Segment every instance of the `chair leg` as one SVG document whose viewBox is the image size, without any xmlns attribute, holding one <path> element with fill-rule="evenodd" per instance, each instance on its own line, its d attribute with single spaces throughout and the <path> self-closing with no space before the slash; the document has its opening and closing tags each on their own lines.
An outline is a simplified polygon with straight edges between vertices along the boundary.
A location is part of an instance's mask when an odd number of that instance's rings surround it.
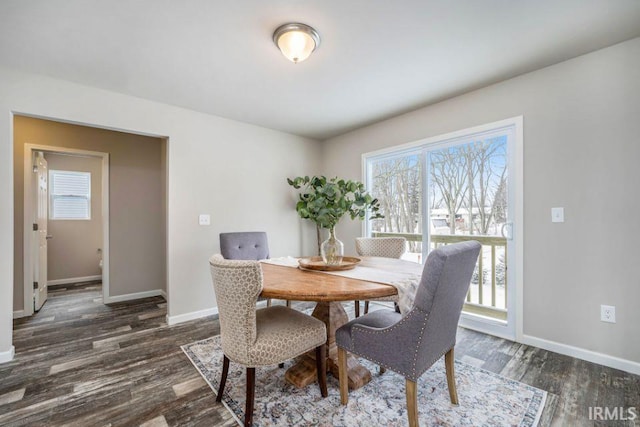
<svg viewBox="0 0 640 427">
<path fill-rule="evenodd" d="M 286 300 L 286 307 L 291 308 L 291 302 L 290 300 Z"/>
<path fill-rule="evenodd" d="M 327 372 L 326 359 L 326 346 L 324 343 L 317 347 L 316 348 L 316 366 L 318 382 L 320 389 L 322 397 L 328 397 L 326 370 Z"/>
<path fill-rule="evenodd" d="M 457 405 L 459 404 L 457 393 L 455 379 L 454 364 L 454 350 L 452 347 L 445 355 L 445 365 L 446 371 L 447 381 L 450 397 L 452 404 Z"/>
<path fill-rule="evenodd" d="M 272 305 L 272 301 L 269 297 L 269 299 L 267 299 L 267 307 L 271 307 Z"/>
<path fill-rule="evenodd" d="M 408 415 L 409 427 L 418 427 L 418 418 L 417 395 L 417 383 L 406 378 L 406 391 L 407 407 Z"/>
<path fill-rule="evenodd" d="M 355 316 L 357 319 L 360 315 L 360 301 L 354 301 L 355 305 Z"/>
<path fill-rule="evenodd" d="M 229 365 L 229 359 L 225 356 L 223 356 L 223 367 L 218 391 L 216 399 L 216 402 L 221 402 L 225 386 L 228 373 Z"/>
<path fill-rule="evenodd" d="M 386 372 L 386 368 L 382 366 L 379 366 L 379 374 L 381 375 L 385 373 Z"/>
<path fill-rule="evenodd" d="M 364 306 L 364 314 L 368 314 L 369 310 L 369 301 L 365 301 Z"/>
<path fill-rule="evenodd" d="M 348 383 L 347 360 L 347 352 L 342 348 L 338 346 L 338 356 L 339 378 L 341 404 L 345 406 L 348 402 Z"/>
<path fill-rule="evenodd" d="M 280 363 L 279 362 L 278 367 L 281 369 L 283 369 L 285 364 L 284 363 L 284 362 Z"/>
<path fill-rule="evenodd" d="M 245 417 L 245 421 L 244 425 L 247 427 L 252 425 L 252 421 L 254 409 L 255 385 L 255 368 L 246 368 L 246 398 Z"/>
</svg>

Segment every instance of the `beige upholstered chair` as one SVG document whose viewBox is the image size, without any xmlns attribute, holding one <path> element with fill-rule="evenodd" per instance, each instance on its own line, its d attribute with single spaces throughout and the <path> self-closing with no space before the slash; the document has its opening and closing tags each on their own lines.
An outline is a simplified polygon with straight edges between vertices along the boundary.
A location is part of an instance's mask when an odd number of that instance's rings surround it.
<svg viewBox="0 0 640 427">
<path fill-rule="evenodd" d="M 406 252 L 406 239 L 403 237 L 388 237 L 368 238 L 362 237 L 355 240 L 356 246 L 356 252 L 361 256 L 371 256 L 391 258 L 395 258 L 399 259 Z M 397 296 L 377 298 L 373 300 L 380 301 L 392 301 L 394 304 L 398 302 L 398 297 Z M 360 302 L 355 300 L 355 316 L 359 318 L 360 312 Z M 369 301 L 365 301 L 364 312 L 367 315 L 369 308 Z"/>
<path fill-rule="evenodd" d="M 220 255 L 214 255 L 209 259 L 214 289 L 218 307 L 223 355 L 223 367 L 217 399 L 219 403 L 222 399 L 230 360 L 246 366 L 247 389 L 245 415 L 245 426 L 251 425 L 254 407 L 255 367 L 278 364 L 307 352 L 315 348 L 318 379 L 322 396 L 327 397 L 326 376 L 326 327 L 322 321 L 284 306 L 273 306 L 256 310 L 256 301 L 262 289 L 262 270 L 259 262 L 250 260 L 226 260 Z"/>
</svg>

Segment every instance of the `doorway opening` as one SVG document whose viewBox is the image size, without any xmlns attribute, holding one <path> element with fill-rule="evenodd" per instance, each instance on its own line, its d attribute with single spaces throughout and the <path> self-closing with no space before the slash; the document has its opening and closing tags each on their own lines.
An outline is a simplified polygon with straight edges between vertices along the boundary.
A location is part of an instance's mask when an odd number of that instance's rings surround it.
<svg viewBox="0 0 640 427">
<path fill-rule="evenodd" d="M 24 315 L 29 316 L 41 308 L 47 298 L 47 289 L 49 285 L 101 279 L 103 303 L 108 302 L 109 288 L 109 153 L 59 147 L 24 144 L 24 249 L 23 253 L 24 271 Z M 95 273 L 82 276 L 73 273 L 73 262 L 80 266 L 80 270 Z M 57 250 L 48 251 L 49 241 L 54 239 L 58 234 Z M 81 241 L 95 247 L 91 249 L 79 247 Z M 91 193 L 95 203 L 100 208 L 91 210 Z M 83 193 L 88 204 L 84 209 L 81 201 Z M 93 258 L 95 264 L 87 270 L 86 263 L 91 263 Z M 60 190 L 49 192 L 52 185 L 57 186 Z M 49 217 L 49 211 L 54 212 L 54 223 Z M 49 277 L 50 270 L 54 270 L 54 277 Z M 92 171 L 94 178 L 92 187 L 91 183 Z M 49 159 L 56 168 L 52 169 Z M 55 256 L 49 258 L 48 252 Z M 56 220 L 56 210 L 58 217 L 61 221 Z M 65 246 L 65 241 L 71 244 Z"/>
<path fill-rule="evenodd" d="M 91 174 L 92 188 L 97 184 L 108 198 L 100 209 L 92 204 L 91 217 L 105 222 L 99 238 L 86 252 L 94 271 L 75 275 L 63 274 L 48 277 L 48 284 L 54 286 L 66 286 L 51 280 L 79 277 L 82 282 L 102 273 L 103 285 L 101 303 L 108 304 L 151 297 L 162 296 L 169 304 L 167 292 L 167 192 L 168 138 L 164 137 L 105 128 L 89 124 L 74 123 L 14 113 L 14 273 L 14 319 L 33 315 L 33 281 L 34 264 L 30 256 L 36 247 L 33 241 L 33 210 L 36 204 L 30 192 L 36 181 L 36 174 L 32 172 L 31 158 L 41 151 L 43 155 L 71 159 L 79 157 L 89 158 L 106 163 L 99 168 L 106 172 L 100 176 Z M 66 207 L 78 208 L 84 193 L 73 190 L 69 193 L 62 191 L 60 202 L 73 202 Z M 63 235 L 56 231 L 48 244 L 59 243 Z M 65 166 L 53 166 L 48 169 L 57 169 L 63 173 L 73 171 Z M 101 257 L 103 262 L 102 270 L 97 269 Z M 91 197 L 99 195 L 94 187 Z M 64 195 L 78 197 L 72 201 Z M 70 213 L 62 211 L 60 215 L 64 217 Z M 87 221 L 75 220 L 76 224 Z M 49 228 L 55 221 L 49 221 Z"/>
</svg>

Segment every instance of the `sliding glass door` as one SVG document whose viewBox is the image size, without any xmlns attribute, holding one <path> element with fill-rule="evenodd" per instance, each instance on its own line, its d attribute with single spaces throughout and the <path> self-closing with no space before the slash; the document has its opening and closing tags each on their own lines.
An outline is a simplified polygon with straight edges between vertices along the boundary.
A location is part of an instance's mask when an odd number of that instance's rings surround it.
<svg viewBox="0 0 640 427">
<path fill-rule="evenodd" d="M 461 319 L 461 325 L 508 338 L 515 339 L 517 278 L 515 274 L 522 265 L 517 265 L 515 223 L 517 193 L 514 178 L 522 175 L 517 169 L 518 135 L 520 121 L 511 120 L 418 142 L 400 149 L 364 155 L 365 177 L 368 187 L 381 203 L 381 212 L 386 218 L 369 222 L 367 233 L 372 236 L 404 236 L 410 244 L 405 259 L 423 262 L 429 251 L 440 246 L 468 240 L 478 240 L 483 246 L 470 286 Z"/>
</svg>

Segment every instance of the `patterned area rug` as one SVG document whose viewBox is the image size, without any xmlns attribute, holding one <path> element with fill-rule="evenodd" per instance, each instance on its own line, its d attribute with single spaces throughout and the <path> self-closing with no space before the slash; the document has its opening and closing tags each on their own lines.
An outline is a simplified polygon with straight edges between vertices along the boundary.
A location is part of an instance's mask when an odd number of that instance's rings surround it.
<svg viewBox="0 0 640 427">
<path fill-rule="evenodd" d="M 284 370 L 277 367 L 256 368 L 256 393 L 254 420 L 254 426 L 407 426 L 405 379 L 391 370 L 380 376 L 375 365 L 362 361 L 374 374 L 371 383 L 350 393 L 347 407 L 340 404 L 338 380 L 328 374 L 329 397 L 322 399 L 316 382 L 300 390 L 284 381 Z M 545 402 L 546 392 L 519 382 L 508 379 L 487 371 L 456 361 L 456 378 L 460 406 L 453 406 L 449 401 L 443 358 L 418 380 L 418 403 L 420 425 L 428 426 L 537 426 Z M 222 365 L 222 354 L 219 335 L 205 340 L 186 345 L 182 349 L 215 393 L 218 389 Z M 244 419 L 245 391 L 245 368 L 231 361 L 223 401 L 239 422 Z M 293 360 L 285 364 L 285 370 L 292 365 Z"/>
</svg>

